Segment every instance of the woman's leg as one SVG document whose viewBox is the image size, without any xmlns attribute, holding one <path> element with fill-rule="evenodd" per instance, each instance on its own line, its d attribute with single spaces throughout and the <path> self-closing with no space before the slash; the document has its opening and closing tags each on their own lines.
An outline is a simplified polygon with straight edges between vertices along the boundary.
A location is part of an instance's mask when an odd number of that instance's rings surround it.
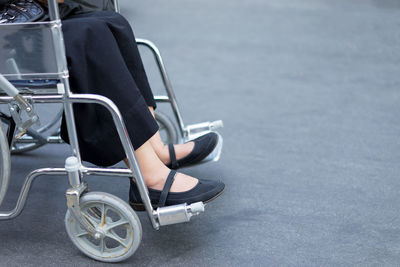
<svg viewBox="0 0 400 267">
<path fill-rule="evenodd" d="M 135 60 L 138 56 L 132 50 L 133 42 L 119 42 L 119 39 L 126 35 L 132 38 L 131 29 L 120 15 L 112 12 L 95 12 L 77 15 L 63 21 L 63 29 L 69 68 L 71 89 L 75 93 L 82 93 L 97 94 L 105 96 L 114 102 L 118 107 L 122 115 L 134 148 L 137 149 L 157 132 L 158 125 L 147 108 L 148 104 L 145 100 L 132 75 Z M 100 166 L 109 166 L 117 163 L 126 157 L 111 116 L 107 110 L 99 105 L 83 104 L 74 104 L 74 110 L 80 149 L 82 159 Z M 63 140 L 69 141 L 64 120 L 63 122 L 62 133 Z M 143 81 L 139 77 L 134 78 Z"/>
<path fill-rule="evenodd" d="M 133 34 L 128 22 L 121 15 L 111 12 L 96 12 L 75 16 L 63 22 L 63 28 L 70 73 L 70 82 L 72 90 L 76 93 L 94 93 L 108 97 L 117 105 L 122 114 L 135 150 L 148 140 L 162 163 L 170 164 L 169 148 L 162 143 L 158 130 L 158 126 L 154 119 L 154 109 L 156 105 L 153 97 Z M 94 105 L 76 104 L 74 108 L 79 141 L 82 158 L 97 165 L 104 166 L 112 165 L 123 159 L 125 155 L 113 124 L 112 118 L 104 108 Z M 193 141 L 186 144 L 175 145 L 176 160 L 180 160 L 190 154 L 194 147 Z M 68 140 L 65 124 L 63 123 L 62 134 L 63 140 Z M 202 146 L 196 145 L 196 151 L 203 151 Z"/>
<path fill-rule="evenodd" d="M 126 20 L 122 20 L 126 28 L 131 30 L 126 34 L 122 34 L 117 37 L 121 52 L 124 56 L 125 63 L 133 78 L 151 113 L 154 118 L 154 110 L 156 107 L 156 103 L 149 83 L 147 77 L 141 57 L 136 43 L 134 34 L 129 24 Z M 164 164 L 170 164 L 170 159 L 168 147 L 162 141 L 158 130 L 157 133 L 149 140 L 156 154 Z M 192 141 L 185 144 L 174 145 L 177 160 L 185 157 L 193 150 L 194 144 Z M 124 46 L 129 43 L 128 47 Z"/>
<path fill-rule="evenodd" d="M 144 81 L 143 75 L 135 76 L 141 71 L 135 72 L 135 59 L 137 55 L 128 55 L 134 42 L 118 42 L 128 34 L 130 40 L 133 35 L 125 20 L 118 14 L 107 12 L 96 12 L 75 16 L 63 22 L 63 28 L 70 74 L 70 81 L 72 90 L 77 93 L 93 93 L 106 96 L 117 105 L 124 119 L 127 131 L 130 137 L 146 183 L 149 188 L 149 195 L 153 204 L 160 205 L 170 205 L 203 201 L 211 201 L 223 191 L 225 185 L 220 181 L 198 180 L 180 173 L 176 173 L 167 168 L 156 153 L 150 140 L 160 138 L 154 136 L 157 132 L 158 126 L 147 106 L 154 106 L 146 100 L 151 98 L 147 93 L 152 91 L 142 92 L 135 81 Z M 97 165 L 104 166 L 113 165 L 126 157 L 111 117 L 106 109 L 93 105 L 77 105 L 74 108 L 79 142 L 82 159 L 89 161 Z M 132 180 L 130 188 L 130 203 L 136 205 L 141 202 L 136 184 Z M 167 189 L 172 192 L 165 200 L 164 196 Z M 173 182 L 171 189 L 167 180 Z M 160 147 L 159 142 L 155 142 L 155 147 Z M 165 187 L 164 193 L 160 192 Z"/>
<path fill-rule="evenodd" d="M 169 151 L 168 146 L 163 143 L 160 134 L 158 130 L 157 133 L 150 138 L 150 142 L 156 154 L 161 161 L 161 162 L 165 164 L 169 164 L 171 160 L 170 159 Z M 174 144 L 174 147 L 177 160 L 181 159 L 185 157 L 191 153 L 194 147 L 194 142 L 188 142 L 184 144 Z M 153 107 L 149 107 L 150 111 L 154 118 L 154 109 Z"/>
<path fill-rule="evenodd" d="M 167 177 L 171 170 L 165 166 L 165 164 L 161 161 L 151 145 L 150 141 L 146 142 L 135 151 L 135 153 L 145 181 L 147 186 L 153 189 L 162 190 L 164 186 Z M 175 181 L 172 186 L 170 192 L 180 192 L 187 191 L 195 187 L 198 182 L 197 179 L 181 173 L 177 173 L 175 177 Z M 124 161 L 127 163 L 127 160 Z"/>
<path fill-rule="evenodd" d="M 126 68 L 130 73 L 136 86 L 131 90 L 138 89 L 142 97 L 148 106 L 154 119 L 154 109 L 156 108 L 156 104 L 144 67 L 136 42 L 134 34 L 128 22 L 121 16 L 117 15 L 114 19 L 118 20 L 118 23 L 124 27 L 125 31 L 113 31 L 113 36 L 117 41 L 120 52 L 123 57 Z M 158 132 L 150 138 L 150 142 L 158 158 L 165 164 L 169 164 L 171 161 L 168 146 L 162 142 L 159 132 Z M 184 144 L 175 144 L 174 149 L 177 161 L 189 155 L 193 150 L 194 146 L 194 142 L 189 142 Z"/>
</svg>

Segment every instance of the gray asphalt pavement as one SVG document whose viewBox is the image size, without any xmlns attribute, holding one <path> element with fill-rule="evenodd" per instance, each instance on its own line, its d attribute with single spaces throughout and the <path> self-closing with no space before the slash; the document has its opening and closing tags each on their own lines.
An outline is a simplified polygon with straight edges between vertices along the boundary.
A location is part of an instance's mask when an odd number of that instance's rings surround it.
<svg viewBox="0 0 400 267">
<path fill-rule="evenodd" d="M 161 50 L 186 122 L 191 123 L 223 118 L 226 127 L 221 132 L 226 143 L 220 162 L 184 169 L 186 173 L 197 177 L 222 179 L 227 185 L 226 193 L 206 207 L 206 213 L 189 223 L 165 227 L 158 231 L 153 230 L 145 214 L 139 214 L 143 228 L 143 241 L 135 256 L 117 266 L 387 266 L 397 266 L 400 261 L 400 72 L 400 2 L 396 0 L 337 1 L 320 0 L 176 1 L 136 1 L 121 1 L 123 13 L 132 24 L 137 37 L 147 38 L 155 42 Z M 64 194 L 68 184 L 64 177 L 42 177 L 34 185 L 27 205 L 21 216 L 11 221 L 0 222 L 0 266 L 107 266 L 86 257 L 75 248 L 67 236 L 63 221 L 66 209 Z M 13 157 L 13 175 L 9 193 L 2 209 L 12 209 L 25 174 L 37 167 L 61 166 L 69 152 L 67 145 L 49 145 L 32 152 Z M 92 190 L 107 191 L 127 200 L 129 182 L 123 178 L 89 177 L 88 181 Z M 143 51 L 154 90 L 160 92 L 160 82 L 149 54 Z"/>
</svg>

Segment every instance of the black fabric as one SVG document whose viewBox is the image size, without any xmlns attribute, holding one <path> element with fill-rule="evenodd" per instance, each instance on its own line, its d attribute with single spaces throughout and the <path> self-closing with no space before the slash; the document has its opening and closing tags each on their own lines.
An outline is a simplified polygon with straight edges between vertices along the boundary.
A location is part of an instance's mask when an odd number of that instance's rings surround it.
<svg viewBox="0 0 400 267">
<path fill-rule="evenodd" d="M 71 16 L 63 21 L 63 30 L 70 76 L 71 90 L 76 93 L 91 93 L 105 96 L 111 99 L 119 108 L 126 124 L 128 133 L 135 149 L 139 147 L 157 132 L 158 126 L 147 107 L 156 106 L 136 44 L 134 36 L 129 24 L 121 15 L 110 11 L 102 11 Z M 79 143 L 82 159 L 100 166 L 111 166 L 126 157 L 111 116 L 106 109 L 98 105 L 90 104 L 75 104 L 74 109 Z M 64 120 L 62 126 L 62 136 L 64 140 L 69 141 Z"/>
<path fill-rule="evenodd" d="M 164 206 L 168 206 L 175 205 L 185 203 L 190 204 L 201 201 L 207 203 L 213 200 L 223 192 L 225 188 L 224 182 L 211 180 L 199 179 L 197 185 L 193 188 L 187 191 L 181 192 L 169 192 Z M 143 203 L 137 186 L 135 182 L 130 179 L 129 201 L 132 207 L 137 210 L 144 210 Z M 158 203 L 162 193 L 162 191 L 148 188 L 150 200 L 154 208 L 158 208 Z"/>
<path fill-rule="evenodd" d="M 174 146 L 171 142 L 170 144 L 168 144 L 170 159 L 170 164 L 172 169 L 176 169 L 180 166 L 177 163 L 176 156 L 174 148 Z"/>
<path fill-rule="evenodd" d="M 0 10 L 2 10 L 6 4 L 7 4 L 9 0 L 0 0 Z"/>
<path fill-rule="evenodd" d="M 61 18 L 64 18 L 70 15 L 74 15 L 91 12 L 98 11 L 105 11 L 107 10 L 112 11 L 114 10 L 114 6 L 111 0 L 64 0 L 64 3 L 59 4 L 59 9 Z"/>
<path fill-rule="evenodd" d="M 162 191 L 160 197 L 158 204 L 158 207 L 162 207 L 165 206 L 166 200 L 169 193 L 171 187 L 173 183 L 175 178 L 176 172 L 175 170 L 171 170 L 168 176 Z"/>
<path fill-rule="evenodd" d="M 211 132 L 193 140 L 194 144 L 193 149 L 190 154 L 180 160 L 176 160 L 175 153 L 173 147 L 169 147 L 170 155 L 171 159 L 171 163 L 166 166 L 172 169 L 177 169 L 183 167 L 192 165 L 198 163 L 204 159 L 214 150 L 217 145 L 218 141 L 218 136 L 215 132 Z M 173 151 L 173 156 L 172 154 Z"/>
</svg>

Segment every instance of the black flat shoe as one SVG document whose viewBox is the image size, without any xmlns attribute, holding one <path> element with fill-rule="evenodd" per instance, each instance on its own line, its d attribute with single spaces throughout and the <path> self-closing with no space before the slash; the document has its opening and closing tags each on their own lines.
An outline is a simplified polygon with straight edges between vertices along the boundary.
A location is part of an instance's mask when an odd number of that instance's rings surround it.
<svg viewBox="0 0 400 267">
<path fill-rule="evenodd" d="M 160 207 L 181 204 L 185 203 L 189 204 L 201 201 L 207 203 L 213 200 L 223 193 L 225 186 L 225 184 L 220 181 L 215 181 L 199 179 L 197 185 L 193 188 L 187 191 L 181 192 L 169 192 L 174 180 L 175 174 L 176 176 L 176 171 L 172 170 L 168 176 L 167 180 L 162 191 L 149 188 L 149 195 L 153 208 L 156 209 Z M 130 180 L 129 202 L 132 208 L 137 211 L 144 211 L 145 208 L 143 203 L 138 189 L 136 183 Z"/>
<path fill-rule="evenodd" d="M 195 164 L 201 161 L 207 157 L 215 148 L 218 142 L 218 136 L 215 132 L 211 132 L 193 140 L 194 144 L 193 150 L 188 155 L 178 161 L 176 158 L 175 152 L 173 144 L 168 144 L 171 162 L 166 166 L 171 169 L 176 169 L 187 166 Z"/>
</svg>

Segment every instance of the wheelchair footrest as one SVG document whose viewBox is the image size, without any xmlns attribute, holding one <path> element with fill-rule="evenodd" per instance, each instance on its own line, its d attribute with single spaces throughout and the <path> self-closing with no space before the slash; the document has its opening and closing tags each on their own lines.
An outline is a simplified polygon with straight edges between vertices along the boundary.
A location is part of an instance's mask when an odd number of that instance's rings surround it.
<svg viewBox="0 0 400 267">
<path fill-rule="evenodd" d="M 204 206 L 203 202 L 197 202 L 190 205 L 185 204 L 187 203 L 182 204 L 164 207 L 159 208 L 155 211 L 155 215 L 158 220 L 159 224 L 162 226 L 180 223 L 189 222 L 192 216 L 198 215 L 204 211 Z"/>
<path fill-rule="evenodd" d="M 215 130 L 223 127 L 223 121 L 221 120 L 216 120 L 218 121 L 205 122 L 194 124 L 189 125 L 185 127 L 184 132 L 184 142 L 187 142 L 195 139 L 201 136 L 211 132 L 215 132 L 218 136 L 218 142 L 215 148 L 212 153 L 211 153 L 203 160 L 198 164 L 200 164 L 210 162 L 214 162 L 218 161 L 221 155 L 223 144 L 223 139 L 221 135 L 217 132 Z"/>
<path fill-rule="evenodd" d="M 218 139 L 217 144 L 213 151 L 204 159 L 200 162 L 194 165 L 196 165 L 211 162 L 217 162 L 220 158 L 222 152 L 223 144 L 223 139 L 222 135 L 217 132 L 213 131 L 218 135 Z M 204 131 L 202 132 L 198 132 L 201 134 L 197 134 L 196 133 L 195 138 L 191 137 L 190 139 L 185 140 L 185 142 L 187 142 L 196 138 L 203 135 L 208 133 L 212 131 Z"/>
<path fill-rule="evenodd" d="M 218 136 L 218 141 L 216 146 L 212 152 L 203 160 L 202 159 L 201 163 L 213 162 L 217 162 L 220 158 L 222 151 L 223 143 L 223 139 L 221 135 L 217 132 L 215 132 Z"/>
<path fill-rule="evenodd" d="M 194 139 L 203 135 L 207 133 L 223 127 L 223 121 L 221 120 L 217 120 L 217 121 L 197 123 L 195 124 L 187 125 L 184 130 L 185 134 L 184 141 L 186 142 Z"/>
</svg>

